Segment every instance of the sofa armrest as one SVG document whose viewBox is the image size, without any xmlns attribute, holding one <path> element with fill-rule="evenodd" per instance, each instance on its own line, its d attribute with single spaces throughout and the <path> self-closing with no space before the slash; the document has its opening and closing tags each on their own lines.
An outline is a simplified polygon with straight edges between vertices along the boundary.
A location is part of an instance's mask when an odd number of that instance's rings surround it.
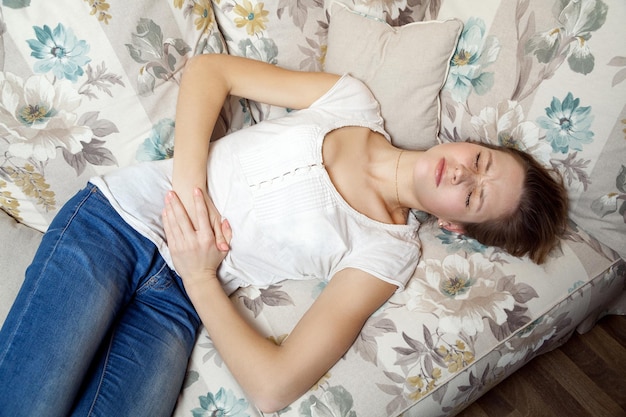
<svg viewBox="0 0 626 417">
<path fill-rule="evenodd" d="M 0 210 L 0 236 L 2 236 L 2 247 L 0 251 L 0 325 L 3 323 L 10 308 L 24 279 L 24 272 L 31 261 L 43 235 L 42 233 L 15 221 L 11 216 Z"/>
</svg>

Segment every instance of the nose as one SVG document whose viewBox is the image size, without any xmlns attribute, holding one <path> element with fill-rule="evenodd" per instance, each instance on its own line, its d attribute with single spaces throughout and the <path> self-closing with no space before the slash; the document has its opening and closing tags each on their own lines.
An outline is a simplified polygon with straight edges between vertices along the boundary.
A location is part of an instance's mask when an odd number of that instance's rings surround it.
<svg viewBox="0 0 626 417">
<path fill-rule="evenodd" d="M 462 165 L 458 165 L 454 170 L 452 177 L 452 185 L 458 185 L 473 180 L 473 172 L 469 169 Z"/>
</svg>

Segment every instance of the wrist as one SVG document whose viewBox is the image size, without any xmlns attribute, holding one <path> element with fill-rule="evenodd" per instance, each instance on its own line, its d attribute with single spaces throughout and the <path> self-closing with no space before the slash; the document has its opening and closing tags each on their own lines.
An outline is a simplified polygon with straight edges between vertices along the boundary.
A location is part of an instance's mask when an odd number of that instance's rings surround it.
<svg viewBox="0 0 626 417">
<path fill-rule="evenodd" d="M 206 273 L 187 277 L 182 279 L 185 290 L 192 301 L 199 298 L 203 298 L 206 294 L 210 294 L 214 292 L 216 287 L 222 287 L 215 272 L 211 271 Z"/>
<path fill-rule="evenodd" d="M 173 175 L 172 182 L 172 187 L 174 191 L 179 192 L 190 192 L 196 188 L 198 188 L 205 191 L 207 187 L 207 180 L 206 175 L 204 176 L 185 174 L 187 175 Z"/>
</svg>

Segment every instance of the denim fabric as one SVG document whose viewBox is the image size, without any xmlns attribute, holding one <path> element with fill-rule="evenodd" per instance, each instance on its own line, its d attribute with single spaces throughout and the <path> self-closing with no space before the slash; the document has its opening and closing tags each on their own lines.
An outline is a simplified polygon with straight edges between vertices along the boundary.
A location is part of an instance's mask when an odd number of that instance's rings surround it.
<svg viewBox="0 0 626 417">
<path fill-rule="evenodd" d="M 187 362 L 195 340 L 199 319 L 185 293 L 179 277 L 167 267 L 154 245 L 125 223 L 96 188 L 90 185 L 70 200 L 59 213 L 48 230 L 31 265 L 27 270 L 24 284 L 0 333 L 0 416 L 170 416 L 174 407 L 186 373 Z"/>
</svg>

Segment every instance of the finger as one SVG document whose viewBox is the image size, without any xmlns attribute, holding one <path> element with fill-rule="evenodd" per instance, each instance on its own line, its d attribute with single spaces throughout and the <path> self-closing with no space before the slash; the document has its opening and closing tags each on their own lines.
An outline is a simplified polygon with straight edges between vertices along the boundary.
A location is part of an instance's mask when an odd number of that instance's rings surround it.
<svg viewBox="0 0 626 417">
<path fill-rule="evenodd" d="M 222 218 L 210 197 L 206 196 L 202 193 L 200 194 L 205 197 L 206 197 L 203 205 L 208 214 L 208 221 L 210 222 L 211 230 L 213 236 L 215 240 L 215 244 L 218 249 L 222 251 L 229 251 L 229 240 L 226 239 L 222 230 Z"/>
<path fill-rule="evenodd" d="M 228 220 L 224 219 L 222 222 L 221 226 L 222 234 L 225 240 L 225 242 L 227 246 L 227 250 L 229 249 L 231 240 L 232 240 L 232 229 L 230 224 Z"/>
<path fill-rule="evenodd" d="M 229 246 L 227 240 L 224 235 L 223 228 L 223 221 L 220 216 L 216 216 L 214 223 L 214 232 L 216 244 L 217 248 L 222 251 L 229 251 Z"/>
<path fill-rule="evenodd" d="M 169 218 L 171 228 L 174 233 L 179 233 L 181 237 L 195 232 L 193 225 L 187 211 L 178 196 L 174 191 L 169 191 L 166 198 L 166 205 L 168 220 Z"/>
<path fill-rule="evenodd" d="M 163 210 L 163 223 L 168 247 L 173 250 L 181 247 L 184 243 L 184 235 L 180 228 L 179 224 L 176 220 L 173 206 L 171 202 L 171 196 L 167 195 L 165 199 L 165 206 Z"/>
<path fill-rule="evenodd" d="M 162 221 L 164 228 L 166 239 L 168 246 L 170 245 L 174 245 L 175 243 L 175 239 L 169 221 L 167 213 L 167 208 L 164 208 L 162 212 Z"/>
<path fill-rule="evenodd" d="M 173 220 L 171 211 L 168 215 L 169 210 L 166 205 L 162 212 L 162 218 L 166 240 L 167 246 L 172 250 L 176 250 L 181 244 L 183 238 L 180 229 L 177 224 Z"/>
<path fill-rule="evenodd" d="M 198 231 L 207 231 L 211 229 L 211 225 L 209 212 L 204 196 L 203 192 L 199 188 L 195 188 L 193 193 L 194 197 L 194 201 L 197 221 L 198 223 Z"/>
</svg>

